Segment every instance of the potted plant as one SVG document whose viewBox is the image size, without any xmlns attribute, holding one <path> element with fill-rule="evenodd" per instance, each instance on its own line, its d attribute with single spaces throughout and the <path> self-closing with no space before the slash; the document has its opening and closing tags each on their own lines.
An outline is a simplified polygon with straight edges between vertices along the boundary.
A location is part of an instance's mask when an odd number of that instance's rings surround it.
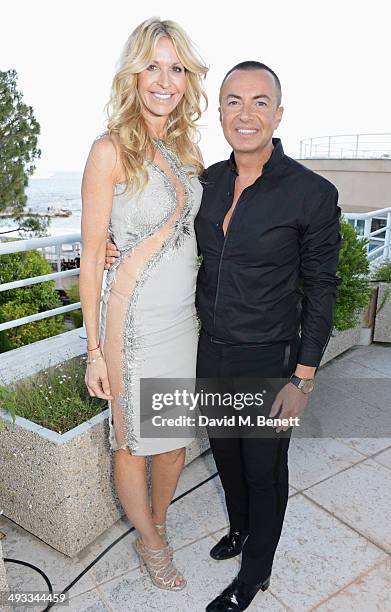
<svg viewBox="0 0 391 612">
<path fill-rule="evenodd" d="M 341 281 L 336 302 L 334 314 L 334 328 L 328 345 L 322 360 L 322 365 L 333 358 L 359 343 L 360 338 L 361 320 L 364 310 L 369 304 L 371 293 L 370 284 L 368 280 L 369 266 L 367 254 L 367 241 L 358 237 L 354 228 L 342 217 L 340 224 L 340 231 L 342 239 L 337 274 Z"/>
</svg>

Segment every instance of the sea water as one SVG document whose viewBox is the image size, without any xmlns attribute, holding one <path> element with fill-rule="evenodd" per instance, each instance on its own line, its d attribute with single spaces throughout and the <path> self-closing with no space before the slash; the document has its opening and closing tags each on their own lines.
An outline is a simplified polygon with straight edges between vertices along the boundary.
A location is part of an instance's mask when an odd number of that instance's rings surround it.
<svg viewBox="0 0 391 612">
<path fill-rule="evenodd" d="M 26 208 L 30 208 L 35 211 L 46 211 L 48 207 L 68 209 L 73 213 L 68 217 L 50 217 L 47 232 L 48 236 L 57 236 L 63 234 L 80 233 L 81 229 L 81 187 L 82 173 L 70 172 L 59 172 L 52 175 L 48 178 L 30 178 L 26 193 L 27 197 Z M 0 219 L 0 231 L 5 231 L 17 227 L 16 223 L 8 218 Z M 19 237 L 18 231 L 6 234 L 7 237 Z"/>
</svg>

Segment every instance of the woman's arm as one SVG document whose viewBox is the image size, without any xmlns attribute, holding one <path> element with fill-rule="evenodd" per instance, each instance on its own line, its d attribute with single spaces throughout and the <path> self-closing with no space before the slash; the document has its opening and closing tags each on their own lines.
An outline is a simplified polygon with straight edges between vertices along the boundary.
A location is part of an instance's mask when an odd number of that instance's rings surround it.
<svg viewBox="0 0 391 612">
<path fill-rule="evenodd" d="M 95 349 L 99 343 L 99 323 L 100 301 L 105 259 L 106 237 L 111 214 L 113 199 L 113 188 L 117 166 L 116 148 L 110 137 L 105 135 L 94 142 L 89 153 L 84 171 L 82 183 L 82 217 L 81 221 L 82 251 L 80 262 L 80 276 L 79 280 L 80 298 L 87 335 L 87 344 L 88 352 L 89 359 L 96 359 L 100 354 L 100 349 Z M 105 364 L 103 358 L 87 366 L 86 381 L 90 394 L 106 399 L 110 393 L 108 384 Z M 105 392 L 102 396 L 101 386 Z"/>
</svg>

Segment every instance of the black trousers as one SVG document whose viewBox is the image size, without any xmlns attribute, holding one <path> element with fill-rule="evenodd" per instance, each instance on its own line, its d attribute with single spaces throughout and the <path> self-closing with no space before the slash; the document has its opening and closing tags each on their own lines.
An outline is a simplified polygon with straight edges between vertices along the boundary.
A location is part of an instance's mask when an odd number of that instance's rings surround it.
<svg viewBox="0 0 391 612">
<path fill-rule="evenodd" d="M 249 532 L 248 537 L 243 548 L 241 568 L 239 574 L 241 580 L 249 584 L 256 584 L 268 577 L 271 572 L 274 556 L 280 538 L 288 497 L 288 452 L 291 430 L 265 438 L 245 437 L 226 438 L 212 437 L 209 430 L 211 448 L 224 490 L 228 514 L 231 528 Z M 201 331 L 198 351 L 197 378 L 222 378 L 226 380 L 236 377 L 252 378 L 287 377 L 295 370 L 299 342 L 298 338 L 289 343 L 283 342 L 267 346 L 253 345 L 234 345 L 219 343 Z"/>
</svg>

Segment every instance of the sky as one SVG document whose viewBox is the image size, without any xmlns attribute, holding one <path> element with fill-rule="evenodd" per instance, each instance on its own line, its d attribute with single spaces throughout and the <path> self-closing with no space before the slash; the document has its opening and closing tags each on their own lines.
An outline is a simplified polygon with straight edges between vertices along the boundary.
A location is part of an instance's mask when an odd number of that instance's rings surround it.
<svg viewBox="0 0 391 612">
<path fill-rule="evenodd" d="M 201 145 L 206 165 L 228 157 L 230 150 L 223 137 L 218 118 L 218 89 L 223 76 L 232 65 L 247 59 L 258 59 L 273 68 L 282 81 L 284 116 L 276 135 L 281 138 L 287 154 L 299 158 L 301 139 L 313 136 L 364 133 L 391 133 L 391 102 L 389 28 L 391 21 L 391 2 L 387 0 L 327 0 L 281 0 L 274 2 L 223 1 L 145 0 L 141 2 L 118 0 L 60 0 L 5 1 L 1 5 L 0 70 L 16 69 L 24 103 L 32 106 L 41 128 L 39 144 L 42 153 L 35 176 L 43 176 L 62 171 L 82 172 L 93 140 L 106 129 L 104 107 L 108 99 L 116 63 L 126 39 L 139 22 L 153 16 L 175 20 L 187 31 L 210 69 L 205 83 L 210 105 L 201 120 Z"/>
</svg>

